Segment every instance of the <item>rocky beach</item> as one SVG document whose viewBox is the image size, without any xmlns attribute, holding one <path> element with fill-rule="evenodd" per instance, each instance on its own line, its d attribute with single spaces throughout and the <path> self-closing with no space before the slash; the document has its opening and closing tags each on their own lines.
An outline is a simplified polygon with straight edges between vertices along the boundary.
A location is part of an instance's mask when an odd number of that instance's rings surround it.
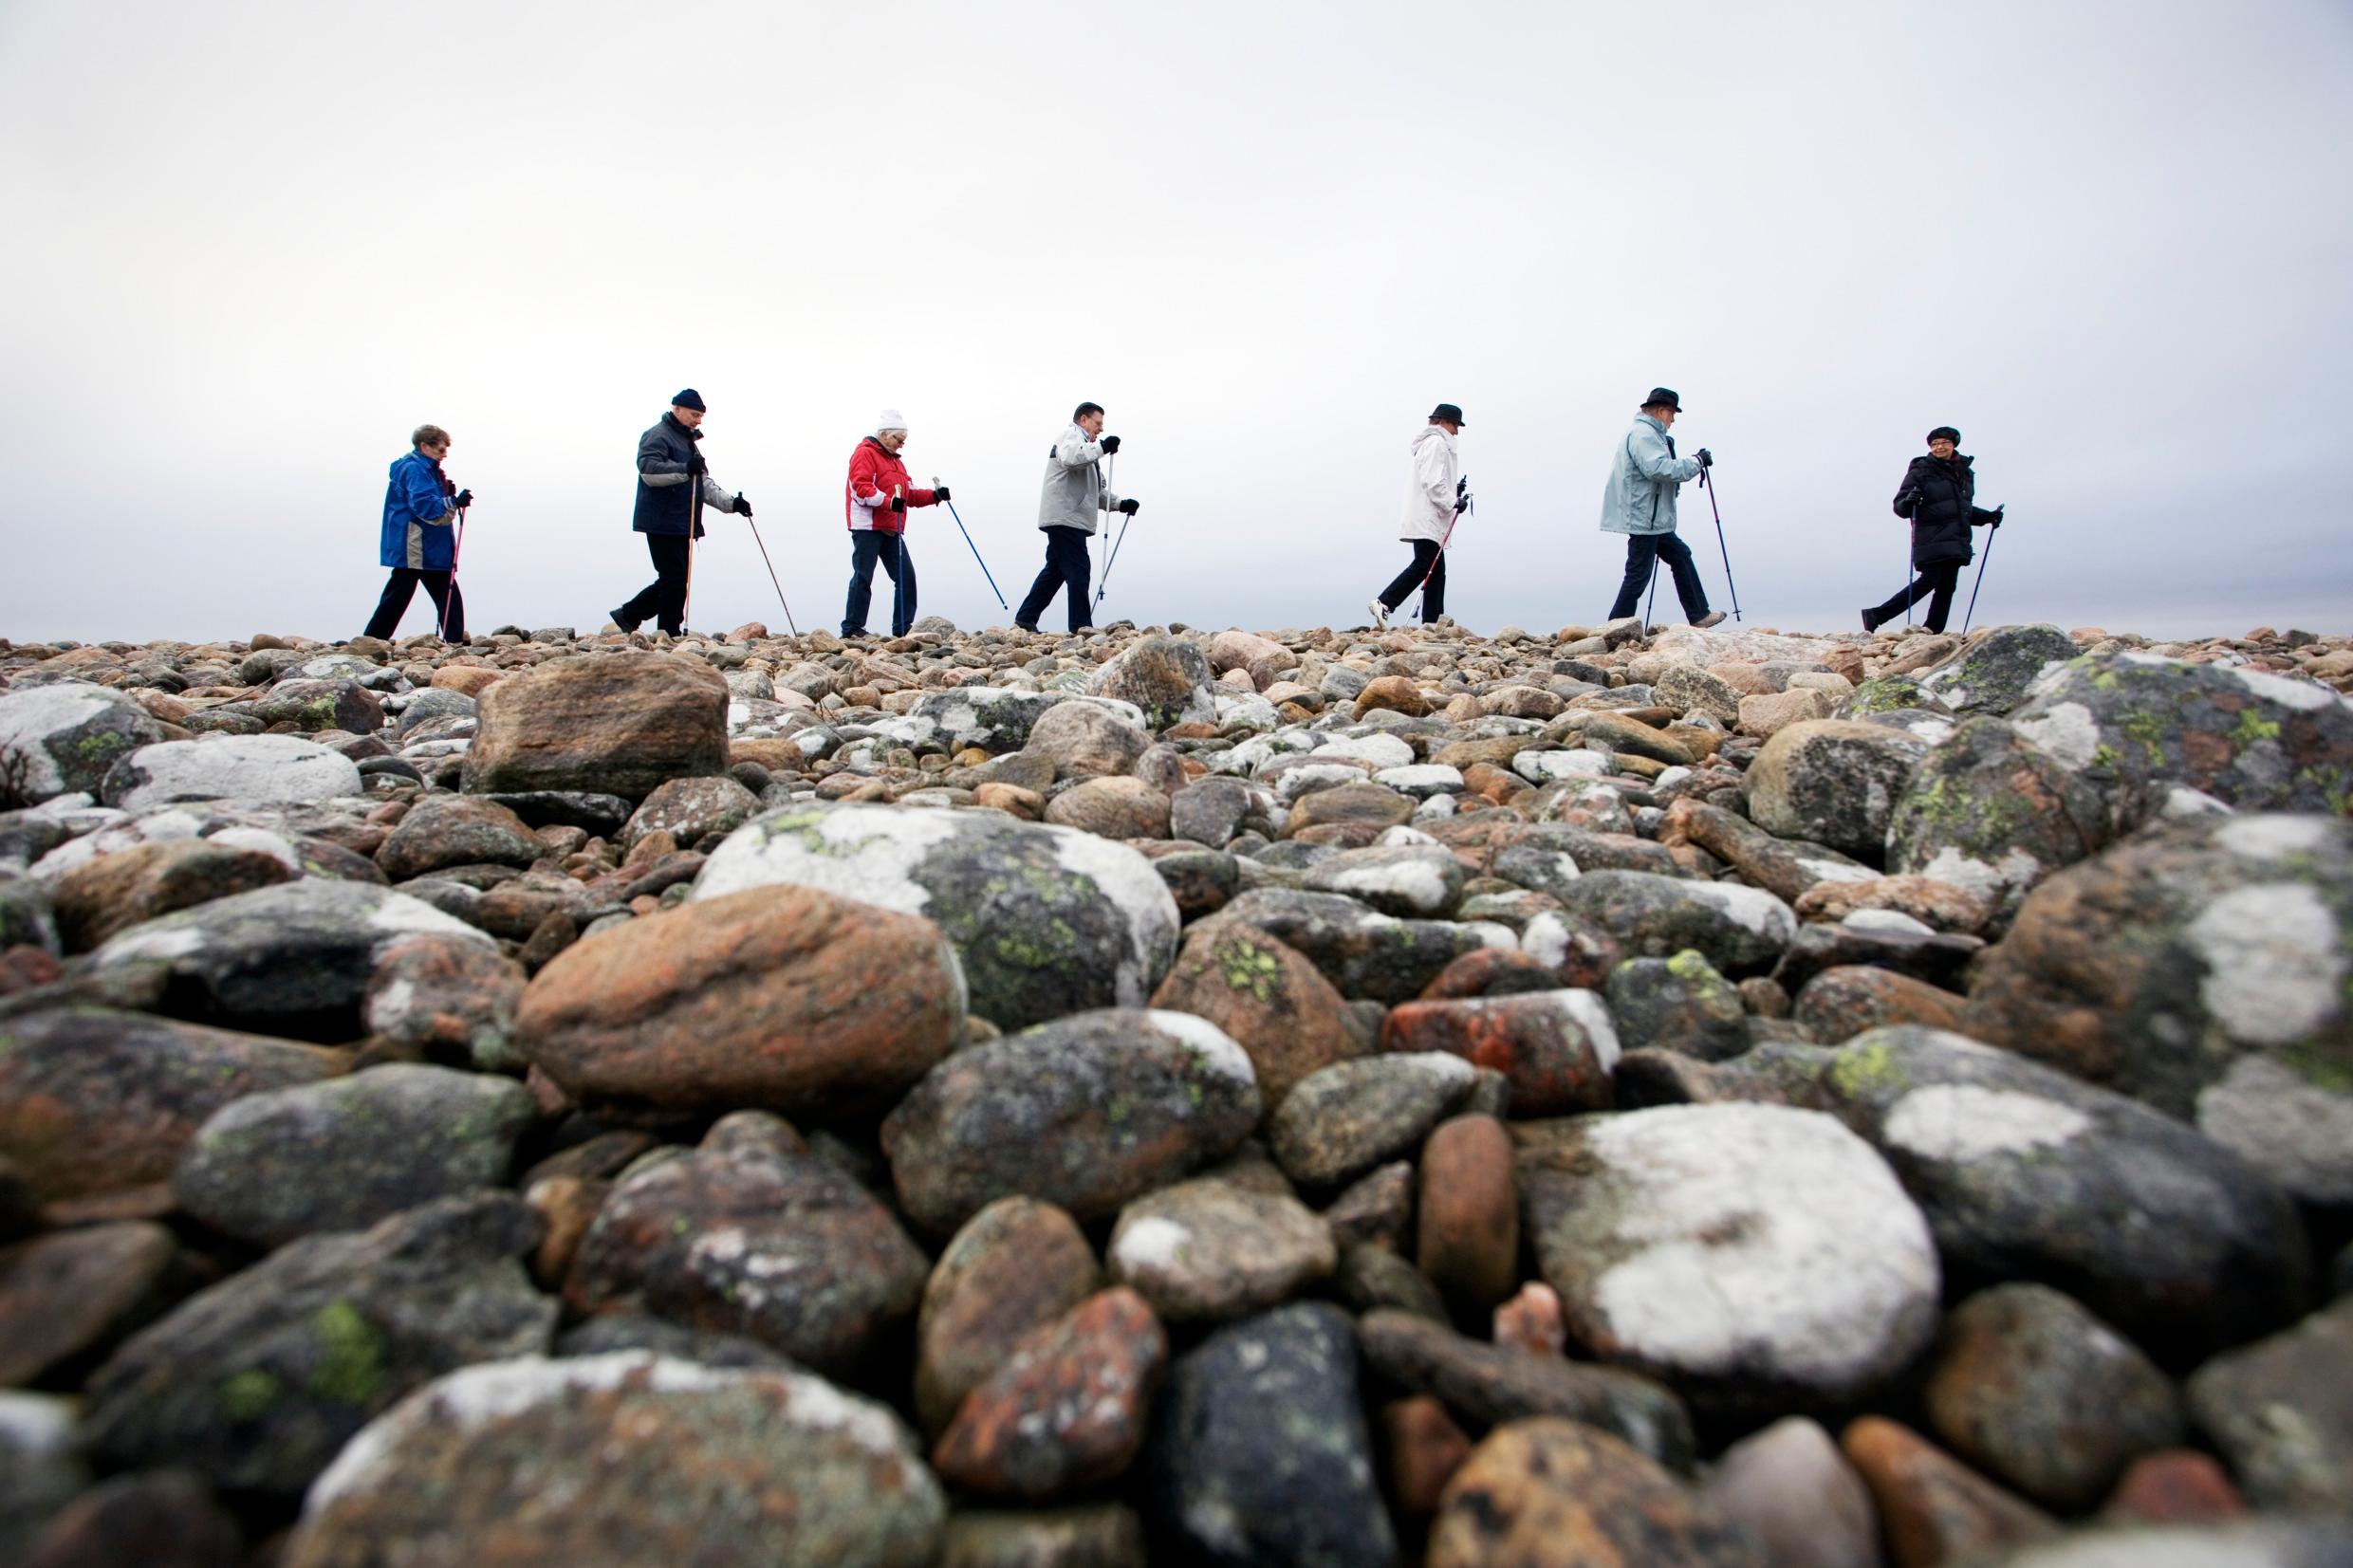
<svg viewBox="0 0 2353 1568">
<path fill-rule="evenodd" d="M 2353 638 L 2270 628 L 2191 642 L 2044 625 L 1869 636 L 1655 627 L 962 631 L 934 618 L 901 639 L 504 629 L 470 640 L 0 643 L 0 1561 L 49 1568 L 625 1568 L 642 1564 L 1122 1568 L 1186 1563 L 1345 1568 L 2323 1568 L 2353 1556 Z"/>
</svg>

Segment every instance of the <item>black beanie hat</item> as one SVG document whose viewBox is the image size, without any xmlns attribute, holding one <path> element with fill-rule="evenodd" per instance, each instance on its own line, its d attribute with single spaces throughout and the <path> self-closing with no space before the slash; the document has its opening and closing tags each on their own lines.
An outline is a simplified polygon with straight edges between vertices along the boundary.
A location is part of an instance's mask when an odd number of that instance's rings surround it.
<svg viewBox="0 0 2353 1568">
<path fill-rule="evenodd" d="M 1950 439 L 1957 448 L 1961 439 L 1960 434 L 1955 428 L 1949 426 L 1938 426 L 1928 434 L 1927 440 L 1932 443 L 1939 438 Z"/>
<path fill-rule="evenodd" d="M 671 400 L 673 406 L 681 407 L 707 412 L 703 401 L 698 393 L 693 388 L 687 388 L 676 395 Z"/>
</svg>

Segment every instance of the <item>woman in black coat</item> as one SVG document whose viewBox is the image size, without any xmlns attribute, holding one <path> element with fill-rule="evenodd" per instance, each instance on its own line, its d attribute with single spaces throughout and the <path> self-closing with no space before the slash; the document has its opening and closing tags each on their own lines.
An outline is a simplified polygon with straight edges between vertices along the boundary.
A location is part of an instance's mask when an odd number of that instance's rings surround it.
<svg viewBox="0 0 2353 1568">
<path fill-rule="evenodd" d="M 1914 581 L 1881 605 L 1862 610 L 1862 627 L 1870 633 L 1925 597 L 1931 600 L 1923 625 L 1931 632 L 1943 632 L 1961 568 L 1974 556 L 1970 531 L 1973 526 L 1999 527 L 2003 508 L 1987 511 L 1973 506 L 1974 480 L 1972 457 L 1958 453 L 1959 432 L 1949 426 L 1936 428 L 1928 435 L 1929 454 L 1913 458 L 1892 505 L 1895 513 L 1912 521 L 1912 563 L 1918 574 Z"/>
</svg>

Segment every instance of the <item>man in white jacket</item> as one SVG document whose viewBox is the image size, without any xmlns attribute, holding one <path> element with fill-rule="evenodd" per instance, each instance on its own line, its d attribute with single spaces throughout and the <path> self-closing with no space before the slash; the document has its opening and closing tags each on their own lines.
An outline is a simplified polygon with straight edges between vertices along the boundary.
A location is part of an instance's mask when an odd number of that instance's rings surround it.
<svg viewBox="0 0 2353 1568">
<path fill-rule="evenodd" d="M 1047 534 L 1047 562 L 1014 617 L 1018 629 L 1036 634 L 1040 618 L 1058 590 L 1066 590 L 1069 631 L 1076 633 L 1091 626 L 1089 538 L 1096 532 L 1098 513 L 1121 512 L 1132 517 L 1140 508 L 1138 500 L 1115 496 L 1104 483 L 1101 460 L 1119 452 L 1120 436 L 1102 434 L 1106 417 L 1101 405 L 1083 401 L 1074 412 L 1071 424 L 1050 447 L 1043 482 L 1038 527 Z"/>
<path fill-rule="evenodd" d="M 1399 538 L 1413 545 L 1413 562 L 1366 606 L 1376 627 L 1386 628 L 1390 617 L 1418 586 L 1422 587 L 1421 621 L 1427 625 L 1442 617 L 1445 581 L 1444 546 L 1455 519 L 1469 506 L 1458 474 L 1454 438 L 1464 423 L 1461 409 L 1450 403 L 1439 403 L 1411 443 L 1411 467 Z"/>
</svg>

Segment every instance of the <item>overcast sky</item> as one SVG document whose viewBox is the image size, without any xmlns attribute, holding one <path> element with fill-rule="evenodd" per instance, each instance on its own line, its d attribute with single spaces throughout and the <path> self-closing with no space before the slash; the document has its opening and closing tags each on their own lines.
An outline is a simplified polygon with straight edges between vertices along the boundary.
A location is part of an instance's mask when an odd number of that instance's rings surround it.
<svg viewBox="0 0 2353 1568">
<path fill-rule="evenodd" d="M 1907 532 L 1888 502 L 1931 425 L 1961 427 L 1985 504 L 2009 503 L 1978 616 L 2190 636 L 2269 623 L 2353 632 L 2345 432 L 2353 408 L 2353 9 L 2339 0 L 1976 5 L 1031 5 L 147 4 L 0 0 L 0 634 L 23 639 L 356 634 L 374 602 L 383 473 L 421 420 L 454 432 L 450 475 L 478 491 L 461 570 L 474 627 L 595 625 L 652 575 L 630 521 L 635 439 L 684 384 L 702 391 L 713 475 L 749 494 L 802 629 L 838 623 L 847 563 L 841 492 L 847 455 L 884 405 L 905 411 L 916 476 L 945 478 L 1006 596 L 1016 600 L 1043 556 L 1034 523 L 1045 452 L 1080 398 L 1103 402 L 1123 439 L 1118 487 L 1144 502 L 1100 614 L 1215 626 L 1349 625 L 1397 568 L 1407 444 L 1436 399 L 1458 402 L 1478 511 L 1454 538 L 1450 609 L 1475 629 L 1598 621 L 1615 590 L 1624 545 L 1596 527 L 1606 466 L 1643 390 L 1664 381 L 1684 396 L 1678 440 L 1716 452 L 1726 538 L 1749 624 L 1837 630 L 1900 583 Z M 784 620 L 744 524 L 714 516 L 695 581 L 695 625 Z M 942 509 L 914 518 L 923 606 L 970 626 L 1007 621 Z M 1682 518 L 1717 605 L 1731 607 L 1705 498 L 1692 489 Z"/>
</svg>

